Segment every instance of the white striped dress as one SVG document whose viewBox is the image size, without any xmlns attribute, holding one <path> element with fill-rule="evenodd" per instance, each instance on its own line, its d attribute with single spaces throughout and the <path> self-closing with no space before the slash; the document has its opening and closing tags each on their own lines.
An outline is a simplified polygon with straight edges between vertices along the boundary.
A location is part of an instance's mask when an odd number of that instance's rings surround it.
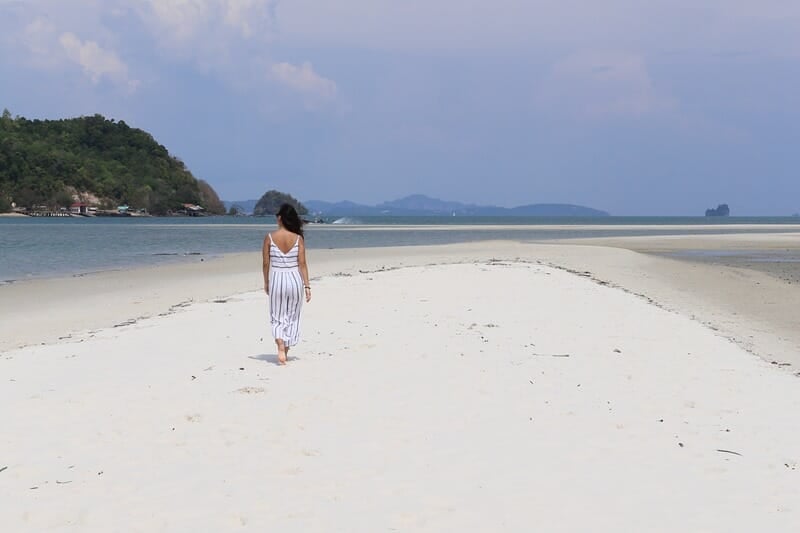
<svg viewBox="0 0 800 533">
<path fill-rule="evenodd" d="M 270 313 L 272 332 L 274 338 L 283 340 L 286 346 L 293 346 L 298 343 L 300 334 L 299 323 L 303 302 L 304 288 L 302 278 L 298 268 L 299 242 L 299 236 L 293 247 L 285 254 L 274 242 L 270 233 L 270 254 L 269 287 Z"/>
</svg>

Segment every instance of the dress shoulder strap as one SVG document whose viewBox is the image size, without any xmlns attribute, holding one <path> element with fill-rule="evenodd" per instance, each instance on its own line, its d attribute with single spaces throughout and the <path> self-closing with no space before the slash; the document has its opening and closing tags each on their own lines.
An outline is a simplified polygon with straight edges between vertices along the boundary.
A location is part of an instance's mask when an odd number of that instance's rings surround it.
<svg viewBox="0 0 800 533">
<path fill-rule="evenodd" d="M 268 236 L 271 244 L 274 244 L 273 237 L 272 239 L 272 234 L 270 233 L 268 233 Z"/>
</svg>

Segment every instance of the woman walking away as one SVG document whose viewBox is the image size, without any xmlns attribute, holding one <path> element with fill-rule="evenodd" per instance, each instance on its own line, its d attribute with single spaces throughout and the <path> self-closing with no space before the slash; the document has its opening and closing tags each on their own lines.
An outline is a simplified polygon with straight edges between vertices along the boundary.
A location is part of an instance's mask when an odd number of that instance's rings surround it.
<svg viewBox="0 0 800 533">
<path fill-rule="evenodd" d="M 272 333 L 277 346 L 279 365 L 286 365 L 290 348 L 298 343 L 300 333 L 299 324 L 303 301 L 310 302 L 311 295 L 303 235 L 302 223 L 294 207 L 289 204 L 283 204 L 276 215 L 278 229 L 265 237 L 262 251 L 263 261 L 264 288 L 269 298 Z"/>
</svg>

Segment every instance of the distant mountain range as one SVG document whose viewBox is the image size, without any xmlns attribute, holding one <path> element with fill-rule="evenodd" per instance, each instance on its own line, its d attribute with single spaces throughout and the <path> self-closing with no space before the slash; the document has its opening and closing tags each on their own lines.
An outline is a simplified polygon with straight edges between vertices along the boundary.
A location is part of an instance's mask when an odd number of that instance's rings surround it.
<svg viewBox="0 0 800 533">
<path fill-rule="evenodd" d="M 441 200 L 422 195 L 412 195 L 397 200 L 386 202 L 373 206 L 359 204 L 349 201 L 331 202 L 312 200 L 302 202 L 312 214 L 328 217 L 359 216 L 523 216 L 539 216 L 556 217 L 560 216 L 583 217 L 593 217 L 610 216 L 607 212 L 583 206 L 567 204 L 532 204 L 509 208 L 493 206 L 482 206 Z M 237 205 L 246 213 L 252 213 L 256 200 L 224 202 L 228 210 L 233 205 Z"/>
<path fill-rule="evenodd" d="M 252 200 L 234 201 L 223 201 L 226 211 L 229 211 L 232 206 L 236 206 L 240 211 L 241 213 L 250 215 L 252 214 L 258 201 L 256 198 Z"/>
</svg>

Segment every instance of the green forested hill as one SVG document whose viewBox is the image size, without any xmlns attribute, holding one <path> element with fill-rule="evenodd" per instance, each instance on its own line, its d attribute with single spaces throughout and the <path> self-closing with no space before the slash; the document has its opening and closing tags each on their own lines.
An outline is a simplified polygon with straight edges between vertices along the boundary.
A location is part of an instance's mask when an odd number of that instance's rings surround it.
<svg viewBox="0 0 800 533">
<path fill-rule="evenodd" d="M 275 215 L 278 211 L 283 203 L 287 203 L 295 207 L 299 215 L 305 215 L 309 212 L 305 206 L 291 195 L 274 190 L 270 190 L 263 195 L 256 204 L 254 208 L 253 214 L 257 216 L 271 215 Z"/>
<path fill-rule="evenodd" d="M 197 180 L 179 159 L 175 158 L 147 132 L 130 127 L 122 121 L 116 122 L 99 115 L 63 120 L 29 120 L 21 117 L 13 118 L 6 110 L 0 119 L 0 212 L 12 201 L 21 206 L 46 205 L 52 207 L 68 206 L 76 195 L 86 199 L 96 198 L 101 207 L 112 207 L 125 203 L 134 208 L 144 208 L 154 214 L 164 214 L 186 203 L 199 204 L 212 213 L 224 214 L 224 207 L 209 184 Z"/>
</svg>

